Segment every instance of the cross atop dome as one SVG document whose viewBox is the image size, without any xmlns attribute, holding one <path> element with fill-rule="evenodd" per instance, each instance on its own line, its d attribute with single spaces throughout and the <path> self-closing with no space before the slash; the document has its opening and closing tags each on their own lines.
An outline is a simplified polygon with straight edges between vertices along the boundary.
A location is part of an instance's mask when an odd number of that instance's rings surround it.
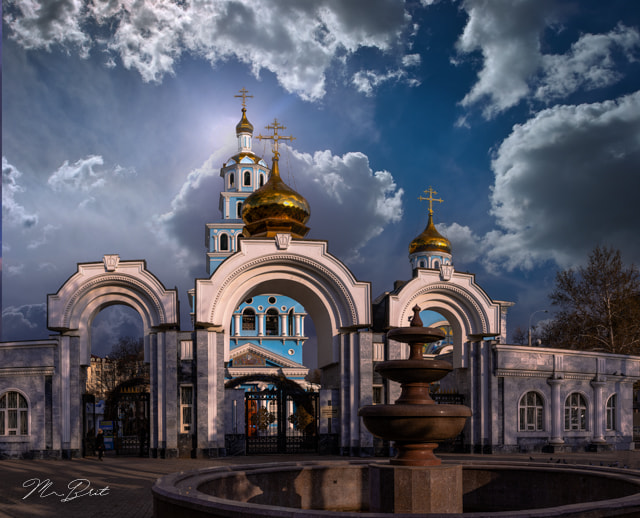
<svg viewBox="0 0 640 518">
<path fill-rule="evenodd" d="M 243 109 L 246 108 L 246 98 L 253 98 L 253 96 L 251 95 L 247 95 L 248 93 L 248 89 L 247 91 L 244 87 L 238 91 L 242 94 L 233 96 L 237 98 L 242 98 L 242 105 Z"/>
<path fill-rule="evenodd" d="M 429 215 L 433 215 L 433 210 L 432 205 L 434 201 L 436 201 L 441 203 L 444 201 L 440 198 L 433 198 L 433 194 L 434 195 L 438 193 L 430 186 L 428 190 L 423 191 L 424 193 L 428 193 L 429 197 L 425 198 L 420 195 L 418 198 L 421 201 L 429 201 Z"/>
<path fill-rule="evenodd" d="M 275 117 L 273 124 L 267 125 L 265 129 L 273 131 L 273 135 L 268 136 L 258 135 L 257 138 L 261 140 L 273 140 L 274 144 L 273 145 L 274 160 L 277 160 L 279 156 L 278 145 L 279 140 L 287 140 L 291 141 L 296 139 L 292 136 L 283 136 L 278 134 L 278 131 L 286 129 L 286 127 L 278 123 L 277 119 Z"/>
</svg>

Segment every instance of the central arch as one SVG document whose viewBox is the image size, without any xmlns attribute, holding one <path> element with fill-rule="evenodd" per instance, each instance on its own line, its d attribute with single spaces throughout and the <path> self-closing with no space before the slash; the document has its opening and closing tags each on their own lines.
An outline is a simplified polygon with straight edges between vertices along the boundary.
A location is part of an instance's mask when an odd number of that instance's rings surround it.
<svg viewBox="0 0 640 518">
<path fill-rule="evenodd" d="M 224 447 L 224 401 L 220 398 L 223 392 L 224 364 L 230 357 L 230 333 L 233 312 L 244 300 L 265 293 L 276 293 L 287 296 L 302 304 L 314 323 L 317 335 L 318 364 L 320 368 L 333 364 L 339 367 L 339 400 L 341 431 L 341 447 L 350 449 L 359 448 L 364 437 L 357 414 L 358 407 L 369 402 L 372 371 L 371 339 L 364 330 L 371 328 L 371 283 L 357 281 L 346 265 L 330 254 L 325 241 L 294 240 L 287 234 L 278 234 L 275 239 L 253 238 L 240 240 L 239 251 L 222 262 L 209 279 L 197 279 L 194 297 L 195 324 L 198 331 L 198 358 L 207 364 L 201 368 L 208 376 L 199 378 L 198 386 L 201 396 L 198 402 L 198 414 L 206 417 L 198 436 L 198 447 L 211 450 Z"/>
<path fill-rule="evenodd" d="M 232 316 L 236 307 L 244 300 L 265 293 L 278 293 L 292 298 L 301 303 L 314 322 L 318 340 L 318 365 L 322 366 L 339 360 L 340 335 L 347 330 L 369 327 L 371 323 L 370 286 L 369 282 L 359 282 L 342 262 L 328 253 L 326 241 L 291 241 L 286 250 L 280 250 L 275 240 L 251 240 L 241 240 L 241 250 L 222 263 L 209 279 L 196 281 L 195 313 L 197 326 L 214 328 L 224 334 L 224 361 L 229 359 L 229 339 Z"/>
</svg>

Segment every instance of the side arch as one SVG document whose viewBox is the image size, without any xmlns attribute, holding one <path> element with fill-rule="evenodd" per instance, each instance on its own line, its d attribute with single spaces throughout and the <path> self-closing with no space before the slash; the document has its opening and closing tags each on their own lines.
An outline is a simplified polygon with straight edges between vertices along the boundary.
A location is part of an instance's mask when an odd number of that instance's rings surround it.
<svg viewBox="0 0 640 518">
<path fill-rule="evenodd" d="M 105 256 L 103 262 L 79 264 L 77 272 L 64 283 L 57 293 L 48 295 L 47 301 L 48 329 L 64 334 L 78 336 L 80 340 L 80 363 L 87 366 L 90 361 L 90 329 L 94 318 L 103 309 L 114 304 L 123 304 L 132 308 L 141 316 L 146 344 L 148 335 L 156 329 L 179 327 L 179 317 L 177 291 L 165 289 L 161 282 L 147 269 L 145 261 L 119 261 L 119 256 Z"/>
</svg>

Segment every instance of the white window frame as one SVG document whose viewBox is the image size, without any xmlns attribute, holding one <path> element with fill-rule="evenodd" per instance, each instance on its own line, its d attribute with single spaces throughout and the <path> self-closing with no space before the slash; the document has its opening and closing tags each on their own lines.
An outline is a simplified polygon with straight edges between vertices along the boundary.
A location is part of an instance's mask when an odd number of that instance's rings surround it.
<svg viewBox="0 0 640 518">
<path fill-rule="evenodd" d="M 518 432 L 536 431 L 544 431 L 544 400 L 540 394 L 536 391 L 527 391 L 520 399 L 518 407 Z"/>
<path fill-rule="evenodd" d="M 193 340 L 180 340 L 180 360 L 193 360 Z"/>
<path fill-rule="evenodd" d="M 15 389 L 10 389 L 0 394 L 0 401 L 4 406 L 0 408 L 0 436 L 7 437 L 25 437 L 30 435 L 30 403 L 28 398 L 22 391 Z M 16 426 L 9 428 L 9 415 L 10 411 L 16 411 Z M 16 395 L 16 406 L 10 406 L 9 395 L 15 393 Z M 23 414 L 26 428 L 24 434 L 21 426 Z M 25 405 L 21 407 L 21 398 L 24 399 Z"/>
<path fill-rule="evenodd" d="M 612 394 L 607 400 L 605 407 L 606 409 L 606 431 L 615 431 L 617 428 L 617 394 Z"/>
<path fill-rule="evenodd" d="M 588 411 L 588 402 L 584 395 L 579 392 L 571 392 L 565 400 L 564 409 L 564 431 L 577 431 L 581 432 L 588 431 L 588 424 L 589 420 Z"/>
</svg>

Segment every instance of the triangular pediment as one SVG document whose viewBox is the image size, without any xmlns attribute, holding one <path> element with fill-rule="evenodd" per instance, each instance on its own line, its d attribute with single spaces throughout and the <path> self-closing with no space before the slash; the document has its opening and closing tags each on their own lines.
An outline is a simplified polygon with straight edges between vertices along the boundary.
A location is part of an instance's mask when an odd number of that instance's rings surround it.
<svg viewBox="0 0 640 518">
<path fill-rule="evenodd" d="M 233 361 L 233 367 L 246 366 L 246 367 L 253 366 L 259 367 L 266 366 L 270 366 L 274 365 L 285 368 L 300 368 L 301 365 L 282 356 L 276 354 L 256 344 L 251 343 L 240 346 L 230 351 L 230 356 Z"/>
</svg>

